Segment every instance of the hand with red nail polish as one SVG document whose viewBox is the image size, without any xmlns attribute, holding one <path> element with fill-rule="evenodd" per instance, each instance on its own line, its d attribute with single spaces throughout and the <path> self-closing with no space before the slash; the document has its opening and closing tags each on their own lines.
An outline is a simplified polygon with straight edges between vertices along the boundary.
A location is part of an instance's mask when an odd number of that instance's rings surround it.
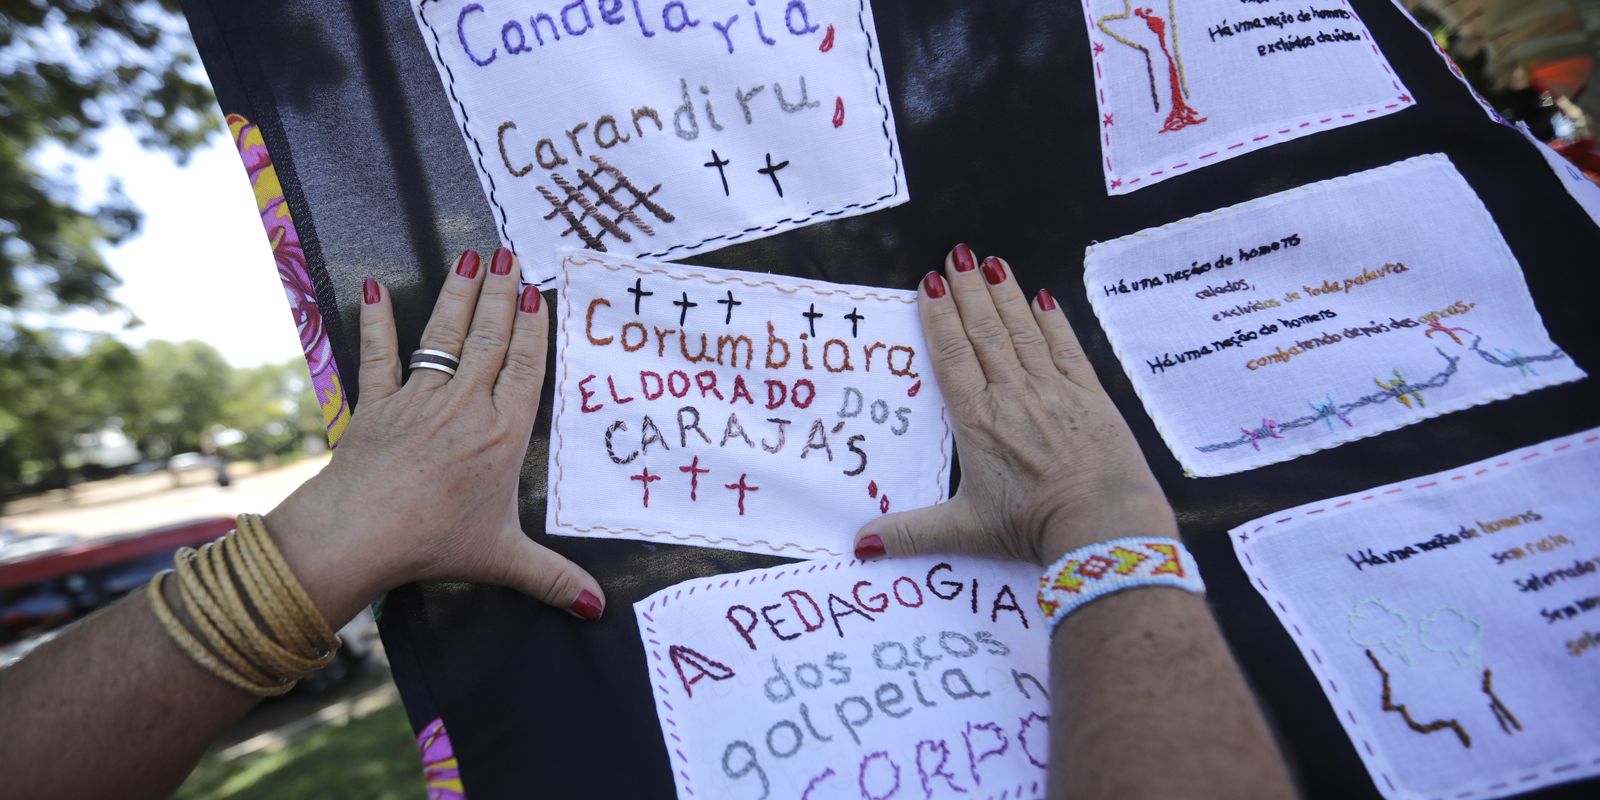
<svg viewBox="0 0 1600 800">
<path fill-rule="evenodd" d="M 385 590 L 412 581 L 466 581 L 511 587 L 590 622 L 601 618 L 605 601 L 600 585 L 584 569 L 527 537 L 518 518 L 518 479 L 538 409 L 546 362 L 548 318 L 537 286 L 521 287 L 515 255 L 501 247 L 483 271 L 475 251 L 464 252 L 450 269 L 419 346 L 460 356 L 455 375 L 418 369 L 403 377 L 390 298 L 374 280 L 365 282 L 361 315 L 360 402 L 329 465 L 268 515 L 267 523 L 286 558 L 329 621 L 341 623 Z"/>
<path fill-rule="evenodd" d="M 975 553 L 1051 564 L 1080 547 L 1126 536 L 1177 537 L 1175 515 L 1122 417 L 1100 384 L 1056 299 L 1043 289 L 1030 304 L 1005 260 L 987 257 L 978 271 L 961 267 L 971 257 L 958 249 L 946 258 L 944 280 L 932 273 L 922 281 L 917 302 L 932 364 L 949 412 L 962 478 L 954 497 L 939 505 L 877 517 L 857 532 L 855 551 L 859 559 L 945 553 Z M 1039 622 L 1049 632 L 1052 723 L 1048 797 L 1175 797 L 1199 794 L 1210 797 L 1284 798 L 1296 796 L 1281 755 L 1202 596 L 1162 587 L 1118 592 L 1074 611 L 1054 625 Z M 1160 770 L 1141 770 L 1139 756 L 1152 741 L 1164 743 L 1174 755 Z"/>
<path fill-rule="evenodd" d="M 951 500 L 937 506 L 879 517 L 861 529 L 855 549 L 859 559 L 939 552 L 972 552 L 1049 563 L 1063 552 L 1090 543 L 1134 534 L 1171 535 L 1177 530 L 1172 511 L 1118 410 L 1102 389 L 1067 320 L 1048 291 L 1040 290 L 1035 304 L 1027 301 L 1004 259 L 991 256 L 977 262 L 967 246 L 958 244 L 947 257 L 944 272 L 930 272 L 921 283 L 919 308 L 934 367 L 951 415 L 963 479 Z"/>
</svg>

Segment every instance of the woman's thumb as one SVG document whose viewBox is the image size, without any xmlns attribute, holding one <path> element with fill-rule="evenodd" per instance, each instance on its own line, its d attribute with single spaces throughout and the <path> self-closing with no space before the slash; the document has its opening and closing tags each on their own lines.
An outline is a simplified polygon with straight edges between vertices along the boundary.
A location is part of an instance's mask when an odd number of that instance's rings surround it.
<svg viewBox="0 0 1600 800">
<path fill-rule="evenodd" d="M 598 621 L 604 609 L 605 599 L 597 581 L 586 571 L 563 556 L 530 539 L 518 528 L 510 538 L 513 542 L 504 569 L 504 585 L 521 592 L 590 622 Z"/>
<path fill-rule="evenodd" d="M 854 549 L 855 557 L 864 561 L 884 557 L 901 557 L 933 553 L 970 552 L 982 542 L 980 538 L 962 535 L 975 531 L 968 518 L 967 505 L 957 497 L 941 504 L 879 517 L 866 524 L 857 534 Z"/>
</svg>

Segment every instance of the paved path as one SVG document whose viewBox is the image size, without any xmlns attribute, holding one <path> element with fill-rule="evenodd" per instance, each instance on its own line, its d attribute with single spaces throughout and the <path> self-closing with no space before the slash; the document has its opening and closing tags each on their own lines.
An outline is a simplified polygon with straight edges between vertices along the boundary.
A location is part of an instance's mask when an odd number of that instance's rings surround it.
<svg viewBox="0 0 1600 800">
<path fill-rule="evenodd" d="M 9 504 L 0 525 L 21 534 L 50 533 L 74 534 L 88 538 L 134 532 L 207 517 L 231 517 L 244 512 L 265 513 L 326 465 L 330 456 L 322 455 L 272 469 L 253 471 L 245 464 L 232 470 L 232 487 L 217 487 L 211 470 L 195 470 L 182 474 L 183 485 L 174 488 L 172 478 L 164 473 L 119 478 L 80 485 L 69 500 L 62 492 Z"/>
</svg>

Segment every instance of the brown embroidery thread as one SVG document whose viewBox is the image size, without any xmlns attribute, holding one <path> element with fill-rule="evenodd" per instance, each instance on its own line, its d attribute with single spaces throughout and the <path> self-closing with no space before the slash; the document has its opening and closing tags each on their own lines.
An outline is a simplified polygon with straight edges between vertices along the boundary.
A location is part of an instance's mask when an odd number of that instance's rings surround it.
<svg viewBox="0 0 1600 800">
<path fill-rule="evenodd" d="M 667 270 L 628 263 L 613 265 L 600 258 L 569 254 L 563 261 L 565 267 L 598 266 L 610 272 L 632 272 L 638 275 L 659 275 L 675 281 L 699 281 L 714 286 L 737 284 L 758 289 L 766 286 L 790 296 L 804 290 L 819 296 L 841 295 L 850 299 L 864 301 L 869 299 L 910 305 L 916 302 L 915 298 L 885 295 L 870 291 L 858 293 L 815 286 L 802 282 L 788 287 L 772 280 L 752 281 L 735 276 L 714 276 L 702 273 L 675 274 Z M 648 530 L 631 527 L 616 528 L 600 525 L 586 527 L 565 523 L 578 533 L 604 532 L 610 534 L 634 534 L 650 538 L 661 537 L 713 545 L 731 543 L 747 547 L 763 545 L 775 551 L 794 550 L 809 553 L 822 553 L 835 556 L 843 554 L 827 548 L 808 547 L 795 542 L 779 541 L 756 537 L 748 541 L 731 536 L 715 537 L 699 534 L 683 534 L 667 530 Z M 550 489 L 555 501 L 555 519 L 561 524 L 563 502 L 559 487 L 562 474 L 561 454 L 565 448 L 565 437 L 559 428 L 555 428 L 556 446 L 553 459 L 558 477 Z M 947 448 L 950 436 L 948 414 L 941 408 L 940 413 L 945 432 L 940 441 L 941 465 L 935 476 L 935 485 L 942 487 L 953 456 Z M 567 302 L 561 321 L 561 346 L 557 362 L 565 365 L 573 305 Z M 563 365 L 561 385 L 557 392 L 561 406 L 558 415 L 566 413 L 566 371 Z M 790 421 L 773 418 L 769 422 L 779 423 L 780 449 L 782 445 L 783 427 Z M 885 495 L 880 509 L 887 514 L 888 499 Z M 561 290 L 564 296 L 570 288 L 565 282 Z M 776 452 L 762 440 L 762 447 Z M 640 477 L 647 490 L 649 484 Z M 913 390 L 922 384 L 918 380 Z"/>
<path fill-rule="evenodd" d="M 1485 667 L 1483 674 L 1482 690 L 1490 699 L 1490 707 L 1502 729 L 1508 735 L 1512 733 L 1512 726 L 1518 731 L 1522 730 L 1520 723 L 1516 718 L 1495 694 L 1492 688 L 1492 670 Z"/>
<path fill-rule="evenodd" d="M 1454 731 L 1464 747 L 1470 749 L 1472 739 L 1456 720 L 1438 720 L 1424 724 L 1418 723 L 1411 715 L 1405 704 L 1394 705 L 1391 698 L 1390 676 L 1372 651 L 1369 649 L 1364 652 L 1382 677 L 1382 709 L 1386 712 L 1395 712 L 1401 715 L 1408 727 L 1419 733 L 1428 734 L 1449 728 Z"/>
<path fill-rule="evenodd" d="M 581 190 L 559 173 L 552 172 L 549 179 L 567 195 L 564 200 L 542 184 L 537 187 L 542 197 L 553 207 L 543 218 L 550 221 L 560 215 L 569 225 L 560 235 L 576 234 L 589 248 L 603 252 L 607 250 L 601 239 L 608 232 L 623 242 L 631 242 L 633 237 L 619 226 L 620 221 L 632 224 L 647 236 L 654 236 L 655 230 L 637 214 L 637 209 L 642 207 L 664 223 L 673 223 L 676 217 L 650 198 L 662 189 L 659 183 L 648 190 L 642 190 L 618 169 L 598 156 L 591 154 L 590 159 L 599 167 L 594 173 L 581 169 L 576 170 Z M 602 174 L 616 181 L 609 189 L 602 186 L 595 178 Z M 633 201 L 625 206 L 616 196 L 620 191 L 633 195 Z M 584 223 L 587 219 L 599 226 L 602 231 L 592 232 Z M 599 205 L 589 199 L 584 189 L 594 193 Z M 615 220 L 599 207 L 604 206 L 616 215 Z M 577 204 L 582 213 L 575 215 L 570 207 Z"/>
</svg>

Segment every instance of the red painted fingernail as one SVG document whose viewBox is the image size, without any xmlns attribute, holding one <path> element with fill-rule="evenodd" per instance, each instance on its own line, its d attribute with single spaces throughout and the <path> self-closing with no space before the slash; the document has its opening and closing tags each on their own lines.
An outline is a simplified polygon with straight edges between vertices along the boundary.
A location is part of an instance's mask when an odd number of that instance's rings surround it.
<svg viewBox="0 0 1600 800">
<path fill-rule="evenodd" d="M 854 552 L 856 558 L 863 561 L 881 558 L 887 555 L 886 549 L 883 544 L 881 537 L 875 534 L 870 534 L 857 541 Z"/>
<path fill-rule="evenodd" d="M 1038 292 L 1038 303 L 1041 310 L 1048 312 L 1057 310 L 1057 305 L 1048 289 L 1041 288 Z"/>
<path fill-rule="evenodd" d="M 364 295 L 364 303 L 368 305 L 377 304 L 381 299 L 381 290 L 378 283 L 373 279 L 369 277 L 364 279 L 363 289 Z"/>
<path fill-rule="evenodd" d="M 602 614 L 603 607 L 599 599 L 593 594 L 587 590 L 583 590 L 573 602 L 569 608 L 572 613 L 587 621 L 594 622 L 599 620 Z"/>
<path fill-rule="evenodd" d="M 529 285 L 522 290 L 520 301 L 520 311 L 527 313 L 535 313 L 539 311 L 542 301 L 542 297 L 538 286 L 534 285 Z"/>
<path fill-rule="evenodd" d="M 969 272 L 976 268 L 976 262 L 974 254 L 968 245 L 962 243 L 956 245 L 952 251 L 952 260 L 957 271 L 960 272 Z"/>
<path fill-rule="evenodd" d="M 1003 263 L 996 257 L 991 256 L 985 258 L 983 265 L 983 274 L 987 282 L 992 285 L 997 285 L 1003 282 L 1006 278 L 1006 271 Z"/>
<path fill-rule="evenodd" d="M 942 277 L 936 272 L 930 272 L 925 276 L 924 283 L 925 289 L 930 297 L 935 299 L 944 297 L 946 293 L 946 284 Z"/>
<path fill-rule="evenodd" d="M 504 247 L 500 247 L 496 251 L 493 256 L 491 263 L 491 273 L 498 275 L 506 275 L 510 273 L 512 267 L 513 259 L 511 251 Z"/>
<path fill-rule="evenodd" d="M 455 271 L 460 276 L 468 279 L 475 278 L 479 268 L 480 260 L 478 253 L 475 250 L 469 249 L 462 253 L 458 260 Z"/>
</svg>

